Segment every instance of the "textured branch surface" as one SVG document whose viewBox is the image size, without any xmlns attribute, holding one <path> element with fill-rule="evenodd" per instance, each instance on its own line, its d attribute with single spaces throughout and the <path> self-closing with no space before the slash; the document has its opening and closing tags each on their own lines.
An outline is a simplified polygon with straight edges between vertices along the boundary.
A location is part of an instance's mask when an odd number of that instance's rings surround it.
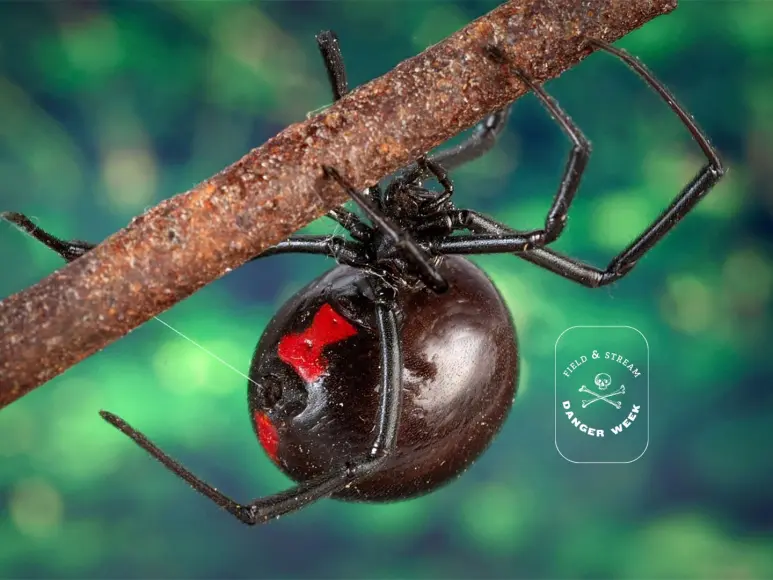
<svg viewBox="0 0 773 580">
<path fill-rule="evenodd" d="M 381 77 L 358 88 L 322 114 L 304 123 L 294 124 L 226 169 L 189 191 L 165 201 L 134 220 L 89 253 L 27 289 L 0 302 L 0 407 L 5 406 L 266 249 L 346 200 L 346 193 L 322 175 L 322 164 L 334 166 L 357 187 L 364 187 L 386 176 L 520 96 L 525 88 L 503 67 L 486 56 L 485 47 L 492 44 L 502 49 L 508 60 L 540 82 L 557 76 L 591 52 L 580 44 L 584 35 L 612 42 L 651 19 L 676 8 L 676 0 L 511 0 Z"/>
</svg>

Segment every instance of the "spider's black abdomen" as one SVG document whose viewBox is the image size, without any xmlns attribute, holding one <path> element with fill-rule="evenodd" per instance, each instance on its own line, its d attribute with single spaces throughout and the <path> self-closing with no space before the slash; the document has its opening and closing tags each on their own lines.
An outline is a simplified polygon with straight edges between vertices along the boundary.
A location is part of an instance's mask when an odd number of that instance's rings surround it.
<svg viewBox="0 0 773 580">
<path fill-rule="evenodd" d="M 462 472 L 481 454 L 501 426 L 511 406 L 515 390 L 518 362 L 515 332 L 508 310 L 495 286 L 478 267 L 461 257 L 446 257 L 439 269 L 451 285 L 447 293 L 438 295 L 426 290 L 402 290 L 396 299 L 403 353 L 403 409 L 395 452 L 377 473 L 334 495 L 338 498 L 365 501 L 387 501 L 428 493 Z M 251 382 L 249 389 L 250 411 L 263 446 L 281 469 L 298 482 L 366 456 L 373 442 L 381 384 L 380 350 L 369 278 L 374 274 L 340 265 L 301 290 L 275 315 L 258 344 L 250 371 Z"/>
</svg>

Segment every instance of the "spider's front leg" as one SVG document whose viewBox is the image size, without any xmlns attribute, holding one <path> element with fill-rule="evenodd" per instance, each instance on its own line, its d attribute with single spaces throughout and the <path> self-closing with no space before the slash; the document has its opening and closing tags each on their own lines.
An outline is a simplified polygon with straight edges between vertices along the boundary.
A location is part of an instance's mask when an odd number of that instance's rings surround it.
<svg viewBox="0 0 773 580">
<path fill-rule="evenodd" d="M 609 263 L 606 268 L 601 269 L 536 244 L 531 246 L 525 238 L 527 233 L 515 231 L 486 217 L 470 212 L 458 219 L 481 231 L 487 231 L 489 235 L 479 236 L 470 247 L 455 247 L 456 241 L 450 238 L 440 242 L 437 247 L 450 253 L 482 253 L 513 252 L 519 257 L 587 287 L 599 287 L 618 280 L 631 271 L 641 257 L 652 248 L 703 198 L 724 175 L 725 169 L 716 151 L 692 118 L 678 103 L 669 90 L 653 76 L 651 72 L 635 58 L 626 52 L 601 41 L 588 39 L 588 44 L 616 56 L 641 77 L 666 103 L 686 127 L 709 161 L 678 194 L 671 204 L 653 221 L 651 225 Z M 554 203 L 550 215 L 562 215 Z M 512 238 L 511 250 L 502 242 Z M 517 243 L 526 242 L 521 249 L 516 249 Z M 564 183 L 568 176 L 565 172 Z M 550 229 L 546 223 L 546 232 Z"/>
<path fill-rule="evenodd" d="M 571 280 L 589 287 L 603 286 L 619 279 L 631 271 L 641 257 L 653 247 L 703 198 L 724 175 L 725 169 L 717 152 L 711 145 L 705 135 L 692 118 L 677 101 L 670 91 L 637 59 L 626 52 L 601 41 L 588 38 L 588 43 L 617 57 L 642 78 L 667 104 L 678 117 L 701 148 L 708 162 L 680 192 L 669 206 L 654 220 L 652 224 L 619 254 L 613 258 L 604 270 L 543 247 L 518 256 Z"/>
<path fill-rule="evenodd" d="M 64 259 L 68 262 L 73 261 L 95 247 L 96 244 L 78 240 L 66 241 L 56 237 L 48 233 L 37 226 L 26 216 L 22 214 L 14 212 L 0 212 L 0 218 L 5 220 L 13 224 L 60 255 Z"/>
<path fill-rule="evenodd" d="M 542 229 L 527 231 L 516 231 L 490 218 L 471 210 L 455 210 L 449 215 L 451 230 L 466 229 L 474 234 L 440 240 L 433 245 L 433 249 L 439 253 L 470 254 L 513 252 L 520 252 L 545 246 L 558 238 L 566 225 L 568 212 L 580 184 L 581 178 L 587 165 L 591 150 L 590 143 L 579 128 L 544 89 L 532 80 L 522 71 L 514 67 L 509 69 L 533 92 L 545 109 L 549 112 L 573 145 L 566 164 L 563 175 Z M 496 50 L 492 49 L 492 58 L 498 59 L 503 58 Z"/>
<path fill-rule="evenodd" d="M 271 255 L 291 253 L 300 253 L 322 255 L 334 258 L 340 263 L 357 267 L 361 267 L 369 262 L 363 246 L 340 237 L 333 236 L 298 235 L 289 238 L 269 248 L 249 261 L 253 261 Z M 25 215 L 14 212 L 1 212 L 0 218 L 12 223 L 55 252 L 69 263 L 95 248 L 97 244 L 78 240 L 66 241 L 54 236 L 37 226 Z"/>
<path fill-rule="evenodd" d="M 381 390 L 375 437 L 369 451 L 365 457 L 356 458 L 339 471 L 323 475 L 302 483 L 286 491 L 243 505 L 229 498 L 210 485 L 200 479 L 166 454 L 141 433 L 113 414 L 101 411 L 102 417 L 132 439 L 152 456 L 202 494 L 246 524 L 262 523 L 300 509 L 319 499 L 329 496 L 367 477 L 381 468 L 391 455 L 396 446 L 402 403 L 402 356 L 393 301 L 389 299 L 376 303 L 376 316 L 381 348 Z"/>
</svg>

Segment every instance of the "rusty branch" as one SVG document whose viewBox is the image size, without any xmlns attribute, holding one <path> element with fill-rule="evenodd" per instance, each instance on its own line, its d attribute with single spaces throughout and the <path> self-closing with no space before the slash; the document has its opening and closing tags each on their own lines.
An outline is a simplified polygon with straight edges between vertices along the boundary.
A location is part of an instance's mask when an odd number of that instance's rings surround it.
<svg viewBox="0 0 773 580">
<path fill-rule="evenodd" d="M 357 89 L 316 118 L 289 127 L 224 170 L 189 191 L 166 200 L 139 217 L 84 256 L 27 289 L 0 302 L 0 407 L 7 405 L 196 291 L 346 200 L 345 192 L 323 176 L 322 164 L 334 166 L 358 187 L 367 187 L 522 95 L 524 88 L 503 66 L 493 62 L 484 49 L 492 44 L 502 49 L 507 59 L 541 82 L 557 76 L 591 53 L 580 42 L 584 35 L 612 42 L 655 17 L 675 9 L 677 0 L 511 0 L 419 55 L 399 64 L 394 70 Z"/>
</svg>

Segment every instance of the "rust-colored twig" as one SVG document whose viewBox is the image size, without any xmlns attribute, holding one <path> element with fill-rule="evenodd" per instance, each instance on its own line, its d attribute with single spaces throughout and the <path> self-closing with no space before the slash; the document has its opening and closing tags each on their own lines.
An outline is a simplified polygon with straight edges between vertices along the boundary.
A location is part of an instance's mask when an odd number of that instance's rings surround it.
<svg viewBox="0 0 773 580">
<path fill-rule="evenodd" d="M 391 173 L 520 96 L 525 88 L 504 67 L 491 61 L 485 48 L 493 44 L 500 48 L 508 60 L 541 82 L 557 76 L 591 52 L 581 44 L 584 35 L 612 42 L 651 19 L 676 8 L 676 0 L 511 0 L 423 53 L 398 65 L 393 71 L 357 89 L 322 114 L 304 123 L 294 124 L 226 169 L 189 191 L 165 201 L 134 220 L 89 253 L 31 287 L 0 302 L 0 407 L 7 405 L 264 250 L 346 200 L 346 195 L 336 184 L 324 178 L 321 165 L 333 165 L 357 187 L 365 187 Z"/>
</svg>

